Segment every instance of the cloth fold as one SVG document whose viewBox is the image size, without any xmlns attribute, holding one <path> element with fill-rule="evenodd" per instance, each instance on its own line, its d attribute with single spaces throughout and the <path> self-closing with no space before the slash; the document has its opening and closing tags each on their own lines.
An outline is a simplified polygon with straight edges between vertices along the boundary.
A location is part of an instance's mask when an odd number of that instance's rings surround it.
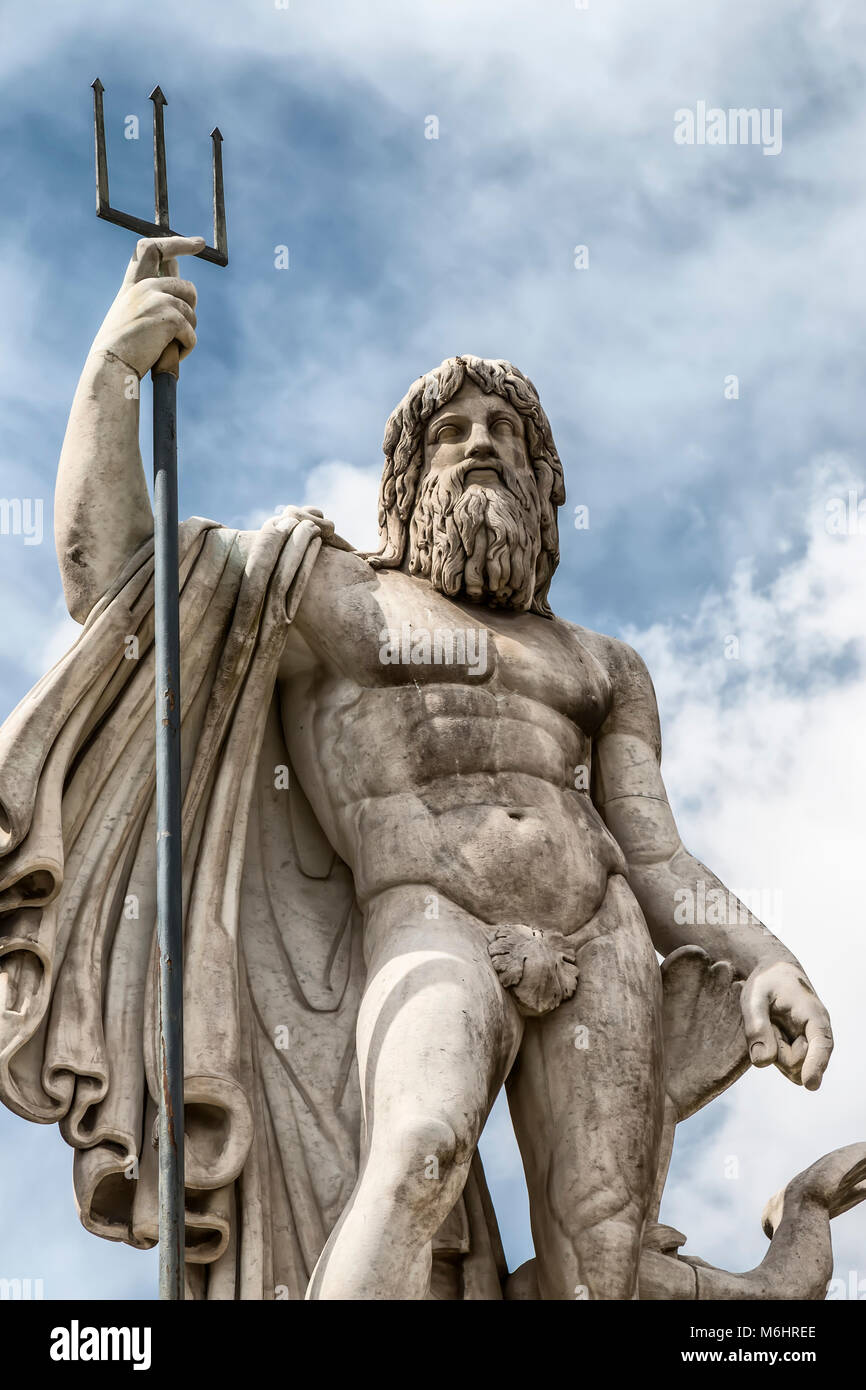
<svg viewBox="0 0 866 1390">
<path fill-rule="evenodd" d="M 276 679 L 287 632 L 321 545 L 317 526 L 288 512 L 254 532 L 236 531 L 197 517 L 180 525 L 185 1063 L 186 1223 L 187 1293 L 192 1298 L 302 1298 L 317 1258 L 356 1181 L 361 1113 L 354 1039 L 364 972 L 358 907 L 351 872 L 330 846 L 291 769 L 280 718 Z M 153 543 L 144 546 L 89 616 L 75 645 L 35 686 L 0 729 L 0 1100 L 27 1120 L 58 1124 L 73 1153 L 74 1193 L 83 1225 L 97 1235 L 149 1249 L 158 1237 L 156 1125 L 157 1045 L 154 758 Z M 461 1277 L 448 1296 L 499 1298 L 505 1263 L 478 1159 L 460 1205 L 470 1233 L 459 1250 Z M 453 1241 L 443 1227 L 437 1260 L 454 1260 Z"/>
</svg>

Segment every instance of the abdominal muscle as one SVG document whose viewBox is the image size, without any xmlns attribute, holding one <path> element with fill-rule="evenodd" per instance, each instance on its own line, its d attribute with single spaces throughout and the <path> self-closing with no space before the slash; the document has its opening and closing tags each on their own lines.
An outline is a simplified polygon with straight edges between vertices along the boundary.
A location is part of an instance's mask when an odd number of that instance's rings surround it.
<svg viewBox="0 0 866 1390">
<path fill-rule="evenodd" d="M 399 885 L 424 885 L 491 926 L 519 922 L 568 935 L 585 924 L 602 904 L 609 874 L 626 872 L 623 854 L 596 811 L 588 792 L 571 789 L 569 773 L 589 758 L 588 740 L 575 725 L 553 710 L 510 692 L 496 696 L 463 688 L 364 690 L 351 681 L 318 683 L 284 692 L 283 712 L 293 764 L 324 827 L 352 871 L 360 905 Z"/>
<path fill-rule="evenodd" d="M 424 884 L 491 926 L 517 922 L 568 934 L 580 928 L 599 909 L 610 873 L 623 871 L 622 854 L 585 798 L 547 786 L 533 801 L 526 777 L 512 778 L 501 774 L 493 778 L 462 779 L 459 787 L 438 786 L 435 808 L 425 797 L 409 792 L 369 800 L 343 811 L 351 817 L 355 884 L 360 904 L 399 884 Z M 466 780 L 486 783 L 475 801 Z"/>
</svg>

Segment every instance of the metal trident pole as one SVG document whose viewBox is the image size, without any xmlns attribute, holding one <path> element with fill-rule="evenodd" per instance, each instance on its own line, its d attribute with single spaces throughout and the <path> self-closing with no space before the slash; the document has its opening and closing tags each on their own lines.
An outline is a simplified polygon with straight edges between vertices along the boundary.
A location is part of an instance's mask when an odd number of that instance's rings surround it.
<svg viewBox="0 0 866 1390">
<path fill-rule="evenodd" d="M 159 963 L 159 1044 L 160 1087 L 159 1106 L 159 1295 L 164 1300 L 182 1300 L 185 1294 L 184 1263 L 185 1228 L 184 1128 L 182 853 L 181 822 L 179 586 L 176 397 L 180 347 L 175 341 L 167 347 L 153 368 L 153 423 L 156 749 L 157 925 Z M 103 84 L 97 79 L 93 82 L 96 166 L 97 216 L 146 236 L 173 236 L 169 220 L 164 131 L 165 98 L 158 85 L 150 95 L 153 106 L 155 223 L 149 223 L 110 207 L 103 109 Z M 228 263 L 220 131 L 212 131 L 214 247 L 206 247 L 197 255 L 222 267 Z"/>
</svg>

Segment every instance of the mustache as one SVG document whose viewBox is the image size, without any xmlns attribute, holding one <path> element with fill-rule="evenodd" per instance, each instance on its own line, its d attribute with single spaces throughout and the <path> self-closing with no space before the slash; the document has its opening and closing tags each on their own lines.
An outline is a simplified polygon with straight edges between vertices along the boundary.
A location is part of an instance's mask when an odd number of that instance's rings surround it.
<svg viewBox="0 0 866 1390">
<path fill-rule="evenodd" d="M 473 471 L 479 470 L 494 471 L 502 478 L 504 469 L 504 463 L 498 456 L 494 455 L 479 459 L 470 457 L 453 466 L 450 470 L 444 470 L 457 481 L 464 483 L 467 475 Z"/>
<path fill-rule="evenodd" d="M 495 473 L 504 489 L 515 497 L 523 507 L 532 510 L 537 501 L 537 486 L 534 472 L 527 473 L 496 455 L 481 458 L 469 457 L 434 474 L 429 474 L 422 482 L 420 491 L 428 499 L 435 497 L 444 517 L 450 516 L 456 505 L 466 494 L 468 475 L 475 471 L 486 471 Z M 483 492 L 487 489 L 484 484 L 479 484 Z"/>
</svg>

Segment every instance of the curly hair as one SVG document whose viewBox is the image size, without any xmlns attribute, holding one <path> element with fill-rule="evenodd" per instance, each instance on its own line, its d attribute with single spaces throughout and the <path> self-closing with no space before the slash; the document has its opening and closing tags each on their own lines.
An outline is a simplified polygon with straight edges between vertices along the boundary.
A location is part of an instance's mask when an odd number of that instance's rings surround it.
<svg viewBox="0 0 866 1390">
<path fill-rule="evenodd" d="M 372 566 L 383 568 L 398 568 L 404 556 L 423 463 L 422 437 L 426 422 L 468 382 L 475 383 L 485 394 L 496 394 L 507 400 L 523 419 L 529 457 L 535 476 L 541 507 L 541 547 L 536 569 L 536 581 L 531 610 L 546 617 L 553 616 L 546 596 L 559 559 L 557 508 L 565 502 L 564 473 L 553 438 L 551 428 L 533 383 L 508 361 L 464 355 L 446 359 L 441 365 L 416 380 L 387 421 L 383 443 L 385 462 L 379 496 L 378 521 L 381 544 L 379 551 L 367 557 Z"/>
</svg>

